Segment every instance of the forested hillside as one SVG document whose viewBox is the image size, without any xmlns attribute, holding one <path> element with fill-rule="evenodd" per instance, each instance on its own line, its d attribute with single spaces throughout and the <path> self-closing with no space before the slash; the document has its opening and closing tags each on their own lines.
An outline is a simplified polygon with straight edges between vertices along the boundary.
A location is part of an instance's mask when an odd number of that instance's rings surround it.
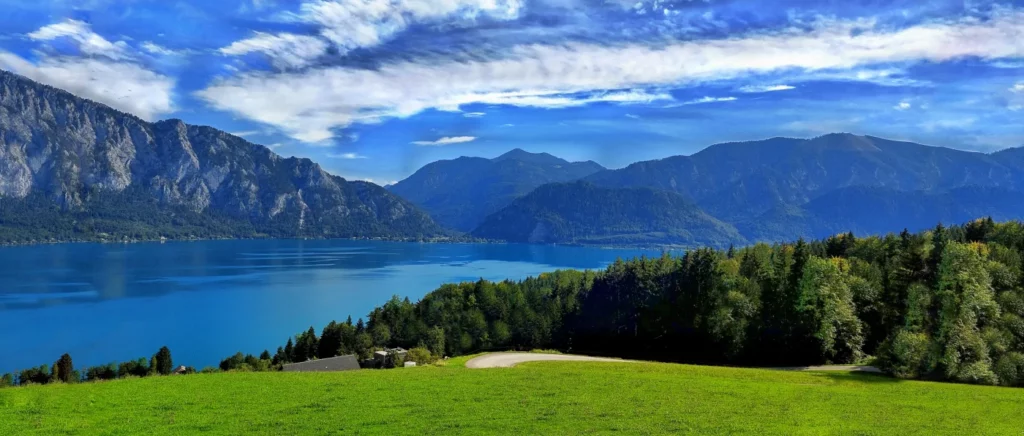
<svg viewBox="0 0 1024 436">
<path fill-rule="evenodd" d="M 472 234 L 477 237 L 515 242 L 537 243 L 628 244 L 668 244 L 673 245 L 727 247 L 731 243 L 743 243 L 743 238 L 733 226 L 719 221 L 676 193 L 645 188 L 602 188 L 586 182 L 579 181 L 571 183 L 544 185 L 487 218 Z"/>
<path fill-rule="evenodd" d="M 409 177 L 387 188 L 392 192 L 412 202 L 425 210 L 439 223 L 448 227 L 465 232 L 471 232 L 487 217 L 508 205 L 517 198 L 544 184 L 576 180 L 605 169 L 594 162 L 569 162 L 546 153 L 530 153 L 520 149 L 516 149 L 493 159 L 469 157 L 434 162 L 425 166 Z"/>
<path fill-rule="evenodd" d="M 924 232 L 861 238 L 845 233 L 821 241 L 771 245 L 761 244 L 738 250 L 697 249 L 682 255 L 619 261 L 602 271 L 561 271 L 518 282 L 478 282 L 445 285 L 415 303 L 395 298 L 371 313 L 367 322 L 331 324 L 320 338 L 311 330 L 298 337 L 305 350 L 324 349 L 326 355 L 355 352 L 364 355 L 374 346 L 428 347 L 435 355 L 457 355 L 492 349 L 555 348 L 579 352 L 683 362 L 775 366 L 851 363 L 873 355 L 885 370 L 898 377 L 1024 386 L 1024 224 L 1018 222 L 997 223 L 982 219 L 965 225 Z M 319 351 L 296 352 L 291 342 L 278 352 L 278 360 L 314 358 Z M 335 337 L 329 346 L 311 346 L 326 337 Z"/>
</svg>

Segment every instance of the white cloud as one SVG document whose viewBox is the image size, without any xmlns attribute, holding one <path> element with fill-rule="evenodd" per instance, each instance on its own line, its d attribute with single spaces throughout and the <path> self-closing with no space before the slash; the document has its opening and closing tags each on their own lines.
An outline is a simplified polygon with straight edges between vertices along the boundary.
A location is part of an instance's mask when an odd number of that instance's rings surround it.
<svg viewBox="0 0 1024 436">
<path fill-rule="evenodd" d="M 114 62 L 93 58 L 57 57 L 44 57 L 35 64 L 11 53 L 0 51 L 0 68 L 8 70 L 45 84 L 60 88 L 82 97 L 96 101 L 151 121 L 161 115 L 173 111 L 172 94 L 175 84 L 174 79 L 145 69 L 136 64 L 121 62 Z"/>
<path fill-rule="evenodd" d="M 348 159 L 352 160 L 357 159 L 366 159 L 367 156 L 356 154 L 358 153 L 328 153 L 326 157 L 333 158 Z"/>
<path fill-rule="evenodd" d="M 251 136 L 263 133 L 262 131 L 256 130 L 248 130 L 250 131 L 245 131 L 231 132 L 231 134 L 236 136 L 243 137 Z"/>
<path fill-rule="evenodd" d="M 144 50 L 152 54 L 163 56 L 173 56 L 182 54 L 184 52 L 166 48 L 150 41 L 144 41 L 140 47 Z"/>
<path fill-rule="evenodd" d="M 123 41 L 113 43 L 92 31 L 88 23 L 72 19 L 68 19 L 62 22 L 56 23 L 45 26 L 26 35 L 31 39 L 38 41 L 48 41 L 65 37 L 74 40 L 83 54 L 105 56 L 112 59 L 122 59 L 126 58 L 125 50 L 127 46 Z"/>
<path fill-rule="evenodd" d="M 625 117 L 633 119 L 640 119 L 641 117 L 637 115 L 629 113 L 625 114 Z"/>
<path fill-rule="evenodd" d="M 61 38 L 68 38 L 78 46 L 81 56 L 57 55 L 37 51 L 38 60 L 31 61 L 12 53 L 0 50 L 0 68 L 15 72 L 36 81 L 59 88 L 80 96 L 138 116 L 151 121 L 174 110 L 173 99 L 174 79 L 148 69 L 135 62 L 137 53 L 129 52 L 130 47 L 122 41 L 114 43 L 93 32 L 86 22 L 70 19 L 48 25 L 28 34 L 28 38 L 35 41 L 49 41 Z M 143 49 L 149 50 L 157 46 L 150 47 L 148 42 L 142 45 Z"/>
<path fill-rule="evenodd" d="M 656 47 L 637 44 L 609 46 L 585 43 L 569 43 L 558 45 L 528 45 L 511 48 L 501 58 L 477 60 L 412 59 L 383 64 L 372 70 L 349 67 L 332 67 L 280 74 L 250 73 L 213 83 L 197 95 L 215 107 L 280 128 L 297 139 L 310 142 L 332 138 L 332 130 L 353 124 L 378 122 L 385 118 L 410 116 L 426 109 L 452 110 L 469 103 L 500 104 L 540 107 L 567 107 L 598 102 L 634 103 L 672 97 L 666 94 L 645 94 L 645 90 L 770 74 L 811 74 L 854 70 L 863 77 L 852 77 L 848 80 L 879 80 L 894 75 L 872 67 L 923 61 L 940 62 L 969 57 L 991 60 L 1024 57 L 1020 36 L 1024 31 L 1024 11 L 1001 9 L 986 20 L 971 19 L 926 23 L 899 30 L 877 29 L 858 22 L 823 20 L 807 30 L 787 29 L 771 34 L 759 33 L 725 39 L 682 41 Z"/>
<path fill-rule="evenodd" d="M 911 108 L 912 106 L 910 102 L 906 101 L 901 101 L 896 105 L 892 108 L 899 110 L 907 110 Z"/>
<path fill-rule="evenodd" d="M 756 93 L 771 92 L 789 90 L 795 89 L 795 86 L 785 85 L 748 85 L 739 88 L 739 92 L 750 93 Z"/>
<path fill-rule="evenodd" d="M 275 35 L 256 31 L 254 37 L 238 41 L 218 50 L 222 55 L 237 56 L 259 51 L 270 57 L 274 65 L 280 68 L 293 68 L 307 65 L 318 57 L 324 54 L 328 48 L 328 43 L 318 37 L 283 33 Z"/>
<path fill-rule="evenodd" d="M 444 19 L 473 20 L 481 16 L 504 20 L 517 18 L 523 7 L 523 0 L 337 0 L 317 0 L 304 2 L 297 13 L 291 16 L 296 20 L 321 26 L 321 35 L 333 42 L 343 51 L 378 45 L 416 23 L 429 23 Z"/>
<path fill-rule="evenodd" d="M 735 101 L 738 99 L 735 97 L 714 97 L 706 96 L 701 98 L 687 101 L 674 105 L 666 106 L 669 107 L 676 107 L 686 105 L 704 104 L 708 103 L 727 102 Z"/>
<path fill-rule="evenodd" d="M 440 146 L 454 144 L 472 142 L 478 138 L 471 136 L 458 136 L 456 137 L 443 137 L 437 140 L 433 141 L 415 141 L 411 143 L 421 146 Z"/>
<path fill-rule="evenodd" d="M 482 112 L 471 112 L 463 114 L 464 117 L 472 118 L 476 118 L 485 116 L 486 114 Z"/>
<path fill-rule="evenodd" d="M 1024 82 L 1019 82 L 1009 89 L 1011 92 L 1018 93 L 1024 93 Z"/>
</svg>

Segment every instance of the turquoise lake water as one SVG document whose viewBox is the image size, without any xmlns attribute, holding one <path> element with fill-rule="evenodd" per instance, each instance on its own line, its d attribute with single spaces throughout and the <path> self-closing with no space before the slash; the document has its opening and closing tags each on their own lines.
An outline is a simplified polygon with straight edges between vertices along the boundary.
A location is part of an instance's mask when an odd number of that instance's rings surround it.
<svg viewBox="0 0 1024 436">
<path fill-rule="evenodd" d="M 53 362 L 67 351 L 77 367 L 151 356 L 160 346 L 169 345 L 176 363 L 201 367 L 215 364 L 237 351 L 255 354 L 282 345 L 289 336 L 314 326 L 318 331 L 331 320 L 363 317 L 394 294 L 416 300 L 445 282 L 518 279 L 557 269 L 602 268 L 619 258 L 662 254 L 654 251 L 512 244 L 435 244 L 334 240 L 248 240 L 122 244 L 66 244 L 0 248 L 0 373 Z"/>
</svg>

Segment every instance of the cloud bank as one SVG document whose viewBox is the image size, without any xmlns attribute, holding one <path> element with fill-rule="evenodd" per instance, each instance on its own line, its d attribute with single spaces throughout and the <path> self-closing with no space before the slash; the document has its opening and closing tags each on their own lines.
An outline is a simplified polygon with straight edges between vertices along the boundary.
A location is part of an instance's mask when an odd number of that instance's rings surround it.
<svg viewBox="0 0 1024 436">
<path fill-rule="evenodd" d="M 559 108 L 596 103 L 627 104 L 673 98 L 661 89 L 768 74 L 847 74 L 845 70 L 884 71 L 870 68 L 882 65 L 947 61 L 966 58 L 989 60 L 1024 57 L 1024 12 L 1000 8 L 982 20 L 974 18 L 928 22 L 897 30 L 877 27 L 869 21 L 821 20 L 805 29 L 790 28 L 773 32 L 758 32 L 724 39 L 681 41 L 657 45 L 632 43 L 615 45 L 577 42 L 519 45 L 499 55 L 473 60 L 435 58 L 397 60 L 372 69 L 339 66 L 284 73 L 250 72 L 217 81 L 195 94 L 213 107 L 278 128 L 299 141 L 316 142 L 333 138 L 334 130 L 358 123 L 375 123 L 387 118 L 407 117 L 428 109 L 455 110 L 466 104 L 481 104 Z M 345 5 L 328 2 L 305 3 L 300 16 L 312 17 L 331 28 L 352 30 L 346 36 L 334 35 L 343 42 L 347 37 L 357 44 L 373 44 L 381 33 L 357 26 L 355 16 L 364 12 L 348 11 Z M 402 3 L 408 17 L 436 17 L 438 13 L 421 10 L 410 0 Z M 501 8 L 495 2 L 492 11 L 519 11 L 510 3 Z M 473 4 L 481 8 L 484 3 L 451 0 L 453 5 Z M 880 79 L 865 72 L 865 81 Z M 463 10 L 451 5 L 446 11 Z"/>
</svg>

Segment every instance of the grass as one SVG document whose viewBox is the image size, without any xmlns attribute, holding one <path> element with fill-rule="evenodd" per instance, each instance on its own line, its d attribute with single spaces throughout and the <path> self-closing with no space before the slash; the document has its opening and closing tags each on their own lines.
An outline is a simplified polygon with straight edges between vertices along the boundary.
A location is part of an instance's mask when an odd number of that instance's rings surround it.
<svg viewBox="0 0 1024 436">
<path fill-rule="evenodd" d="M 678 434 L 1021 434 L 1024 427 L 1024 389 L 901 381 L 878 376 L 843 373 L 808 373 L 663 364 L 550 362 L 525 363 L 514 368 L 470 370 L 460 366 L 463 360 L 450 359 L 447 365 L 392 370 L 339 373 L 233 373 L 149 378 L 89 384 L 27 387 L 0 390 L 0 434 L 191 434 L 201 432 L 226 434 Z"/>
</svg>

